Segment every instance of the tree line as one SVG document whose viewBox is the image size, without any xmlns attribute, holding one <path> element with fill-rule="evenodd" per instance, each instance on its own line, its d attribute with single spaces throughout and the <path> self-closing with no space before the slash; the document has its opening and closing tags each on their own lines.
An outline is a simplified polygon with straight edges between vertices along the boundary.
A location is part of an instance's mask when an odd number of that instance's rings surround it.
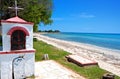
<svg viewBox="0 0 120 79">
<path fill-rule="evenodd" d="M 57 30 L 39 30 L 39 32 L 43 32 L 54 33 L 59 33 L 61 31 Z"/>
<path fill-rule="evenodd" d="M 34 24 L 34 31 L 38 31 L 38 25 L 39 23 L 43 23 L 44 25 L 48 25 L 52 23 L 54 21 L 51 19 L 53 4 L 52 0 L 17 0 L 18 6 L 18 7 L 23 8 L 25 9 L 18 12 L 18 16 L 22 18 L 27 21 L 33 22 Z M 0 18 L 4 19 L 4 20 L 12 17 L 15 16 L 15 10 L 8 9 L 8 7 L 14 7 L 15 3 L 15 0 L 0 0 L 0 14 L 1 14 L 0 16 L 3 16 Z"/>
</svg>

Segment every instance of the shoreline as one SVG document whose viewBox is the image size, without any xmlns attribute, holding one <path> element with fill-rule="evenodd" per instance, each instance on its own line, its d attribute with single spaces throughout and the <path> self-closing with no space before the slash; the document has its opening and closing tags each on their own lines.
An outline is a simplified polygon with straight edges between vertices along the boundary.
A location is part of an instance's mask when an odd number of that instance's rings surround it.
<svg viewBox="0 0 120 79">
<path fill-rule="evenodd" d="M 96 46 L 94 46 L 87 44 L 80 43 L 67 41 L 57 39 L 48 37 L 46 36 L 41 35 L 37 33 L 34 33 L 34 37 L 38 39 L 39 40 L 41 40 L 56 47 L 68 52 L 72 54 L 76 54 L 83 57 L 93 60 L 97 62 L 98 62 L 98 63 L 101 68 L 106 70 L 112 72 L 112 73 L 117 75 L 120 76 L 120 54 L 115 52 L 115 51 L 108 50 L 100 48 Z"/>
<path fill-rule="evenodd" d="M 65 41 L 74 43 L 82 45 L 84 44 L 84 45 L 88 46 L 92 47 L 91 46 L 96 48 L 99 49 L 110 51 L 120 54 L 120 49 L 116 49 L 112 48 L 99 46 L 92 44 L 81 42 L 72 41 L 61 39 L 54 38 L 54 39 Z M 44 36 L 46 35 L 43 34 L 55 34 L 53 33 L 38 33 L 40 34 Z M 45 36 L 51 38 L 52 38 L 54 37 Z M 101 32 L 100 34 L 102 34 Z M 74 32 L 73 31 L 73 33 L 74 33 Z M 104 33 L 103 32 L 103 34 L 104 34 Z M 112 34 L 112 33 L 111 32 L 111 34 Z"/>
</svg>

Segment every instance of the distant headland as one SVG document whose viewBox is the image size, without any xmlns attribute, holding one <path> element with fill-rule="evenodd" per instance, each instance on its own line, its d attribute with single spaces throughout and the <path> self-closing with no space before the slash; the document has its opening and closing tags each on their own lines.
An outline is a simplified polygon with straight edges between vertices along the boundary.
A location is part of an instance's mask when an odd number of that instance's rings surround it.
<svg viewBox="0 0 120 79">
<path fill-rule="evenodd" d="M 37 32 L 44 33 L 60 33 L 60 30 L 40 30 Z"/>
</svg>

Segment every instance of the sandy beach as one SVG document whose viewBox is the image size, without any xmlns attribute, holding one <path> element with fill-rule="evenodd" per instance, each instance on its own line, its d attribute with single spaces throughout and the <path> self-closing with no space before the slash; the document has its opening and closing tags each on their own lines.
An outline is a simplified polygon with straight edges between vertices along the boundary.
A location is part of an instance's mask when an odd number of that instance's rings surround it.
<svg viewBox="0 0 120 79">
<path fill-rule="evenodd" d="M 92 45 L 81 43 L 71 42 L 57 39 L 48 37 L 46 36 L 41 35 L 38 33 L 34 33 L 34 37 L 38 39 L 39 40 L 41 40 L 56 47 L 68 52 L 72 54 L 76 54 L 83 57 L 87 58 L 91 60 L 93 60 L 97 62 L 98 62 L 99 67 L 113 73 L 114 74 L 120 76 L 120 53 L 119 51 L 115 51 L 108 49 L 103 48 Z"/>
</svg>

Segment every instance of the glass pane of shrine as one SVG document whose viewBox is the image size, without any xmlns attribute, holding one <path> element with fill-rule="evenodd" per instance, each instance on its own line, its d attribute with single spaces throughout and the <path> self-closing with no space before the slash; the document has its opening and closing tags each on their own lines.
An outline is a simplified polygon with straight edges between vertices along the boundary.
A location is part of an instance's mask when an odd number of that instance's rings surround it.
<svg viewBox="0 0 120 79">
<path fill-rule="evenodd" d="M 25 42 L 26 36 L 24 32 L 20 30 L 17 30 L 13 32 L 11 36 L 11 50 L 18 50 L 25 49 Z"/>
</svg>

